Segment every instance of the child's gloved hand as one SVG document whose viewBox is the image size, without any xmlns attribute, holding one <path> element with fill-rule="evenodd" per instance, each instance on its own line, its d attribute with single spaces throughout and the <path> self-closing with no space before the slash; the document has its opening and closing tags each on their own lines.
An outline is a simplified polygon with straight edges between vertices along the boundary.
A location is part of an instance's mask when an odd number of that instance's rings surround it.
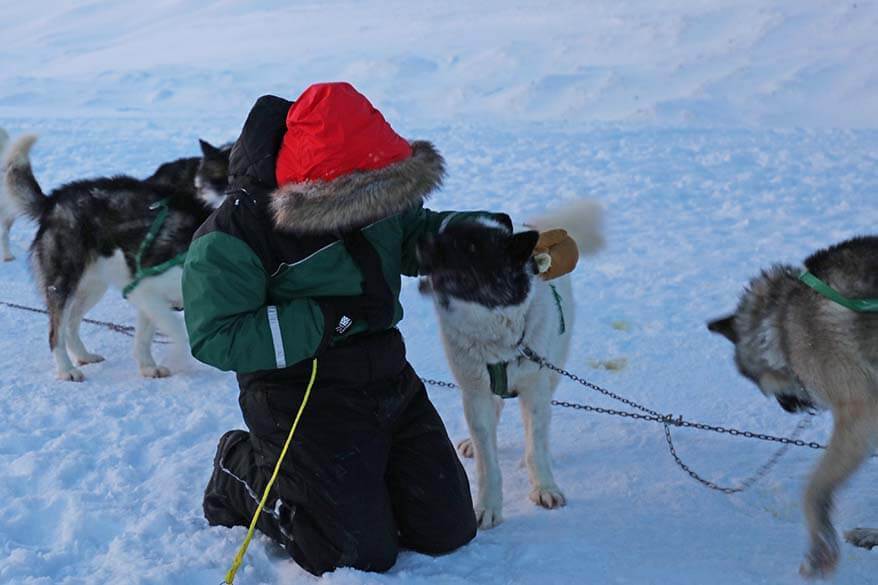
<svg viewBox="0 0 878 585">
<path fill-rule="evenodd" d="M 541 277 L 545 280 L 551 280 L 569 273 L 576 267 L 579 257 L 579 251 L 576 243 L 569 235 L 566 230 L 559 228 L 555 228 L 540 232 L 539 238 L 534 249 L 533 255 L 539 268 Z"/>
</svg>

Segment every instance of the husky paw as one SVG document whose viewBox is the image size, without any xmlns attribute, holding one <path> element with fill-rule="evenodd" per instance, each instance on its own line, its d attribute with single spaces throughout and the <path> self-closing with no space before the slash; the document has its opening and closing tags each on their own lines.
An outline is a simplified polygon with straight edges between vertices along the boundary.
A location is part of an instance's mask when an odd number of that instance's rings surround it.
<svg viewBox="0 0 878 585">
<path fill-rule="evenodd" d="M 165 378 L 171 376 L 171 372 L 167 367 L 161 366 L 145 366 L 140 368 L 140 372 L 143 377 L 150 378 Z"/>
<path fill-rule="evenodd" d="M 471 439 L 467 438 L 460 441 L 457 446 L 457 449 L 460 455 L 465 458 L 473 458 L 475 453 L 473 444 Z"/>
<path fill-rule="evenodd" d="M 554 509 L 562 507 L 566 505 L 566 499 L 564 495 L 556 485 L 549 487 L 539 487 L 535 488 L 530 492 L 529 497 L 531 501 L 540 506 L 549 509 Z"/>
<path fill-rule="evenodd" d="M 849 543 L 855 546 L 871 550 L 873 547 L 878 546 L 878 529 L 862 528 L 856 528 L 844 533 L 844 539 Z"/>
<path fill-rule="evenodd" d="M 802 577 L 810 579 L 825 578 L 831 574 L 837 565 L 839 558 L 839 549 L 837 541 L 834 534 L 821 539 L 813 545 L 800 566 L 799 572 Z"/>
<path fill-rule="evenodd" d="M 490 529 L 498 525 L 503 522 L 502 510 L 502 506 L 486 506 L 478 505 L 475 510 L 476 518 L 478 523 L 479 529 L 484 530 Z"/>
<path fill-rule="evenodd" d="M 76 368 L 71 368 L 73 369 L 57 372 L 56 377 L 60 380 L 65 381 L 82 382 L 85 378 L 84 374 L 80 370 Z"/>
<path fill-rule="evenodd" d="M 84 365 L 103 362 L 105 359 L 102 355 L 96 354 L 87 353 L 80 356 L 76 356 L 75 360 L 78 365 Z"/>
</svg>

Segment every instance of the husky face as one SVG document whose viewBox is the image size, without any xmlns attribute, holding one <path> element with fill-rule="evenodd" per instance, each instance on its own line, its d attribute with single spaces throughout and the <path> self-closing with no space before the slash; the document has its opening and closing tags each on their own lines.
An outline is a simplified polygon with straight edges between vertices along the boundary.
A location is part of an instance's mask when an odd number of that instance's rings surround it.
<svg viewBox="0 0 878 585">
<path fill-rule="evenodd" d="M 189 194 L 212 208 L 218 207 L 224 199 L 228 180 L 228 170 L 231 145 L 225 145 L 218 148 L 201 139 L 200 144 L 202 153 L 202 157 L 186 157 L 162 164 L 145 182 L 173 187 L 177 192 Z"/>
<path fill-rule="evenodd" d="M 218 207 L 224 199 L 228 181 L 230 148 L 223 147 L 217 148 L 206 141 L 199 140 L 203 156 L 199 162 L 194 181 L 197 196 L 208 205 L 214 208 Z"/>
<path fill-rule="evenodd" d="M 428 237 L 419 243 L 418 256 L 423 272 L 429 274 L 430 284 L 440 306 L 445 309 L 451 309 L 453 301 L 462 301 L 479 305 L 489 309 L 520 305 L 525 302 L 532 288 L 532 279 L 538 272 L 531 256 L 539 235 L 535 230 L 513 234 L 504 225 L 493 222 L 467 221 L 449 225 L 435 237 Z"/>
<path fill-rule="evenodd" d="M 757 385 L 764 395 L 775 398 L 781 407 L 789 413 L 815 409 L 815 402 L 797 378 L 788 364 L 780 340 L 779 310 L 783 302 L 778 292 L 787 280 L 798 272 L 791 267 L 777 266 L 763 273 L 751 282 L 744 294 L 735 313 L 708 323 L 708 329 L 727 338 L 735 347 L 734 360 L 739 373 Z"/>
</svg>

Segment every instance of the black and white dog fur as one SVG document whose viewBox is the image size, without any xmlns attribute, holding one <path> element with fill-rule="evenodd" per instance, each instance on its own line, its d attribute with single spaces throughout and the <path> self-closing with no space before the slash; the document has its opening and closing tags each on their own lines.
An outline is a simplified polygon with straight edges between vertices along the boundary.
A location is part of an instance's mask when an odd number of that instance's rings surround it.
<svg viewBox="0 0 878 585">
<path fill-rule="evenodd" d="M 161 165 L 146 181 L 152 183 L 166 185 L 200 198 L 211 207 L 217 207 L 222 201 L 227 184 L 229 157 L 232 144 L 226 144 L 218 148 L 203 140 L 199 140 L 202 156 L 181 158 Z M 0 251 L 3 261 L 11 261 L 15 259 L 10 246 L 10 231 L 15 221 L 22 211 L 14 198 L 6 194 L 4 184 L 0 181 Z M 9 140 L 8 134 L 0 127 L 0 159 Z"/>
<path fill-rule="evenodd" d="M 197 197 L 212 208 L 218 207 L 224 200 L 228 182 L 228 173 L 230 154 L 233 143 L 229 143 L 216 147 L 204 140 L 199 140 L 202 157 L 188 157 L 162 164 L 151 176 L 145 179 L 146 182 L 170 186 L 193 197 Z"/>
<path fill-rule="evenodd" d="M 110 286 L 121 290 L 132 281 L 135 273 L 134 258 L 156 216 L 155 203 L 167 198 L 169 214 L 158 236 L 143 258 L 143 266 L 153 266 L 173 258 L 187 249 L 194 232 L 212 211 L 212 206 L 189 189 L 122 176 L 71 182 L 45 196 L 32 172 L 29 155 L 36 138 L 30 134 L 15 141 L 6 157 L 4 181 L 8 195 L 21 212 L 36 220 L 39 227 L 31 248 L 33 272 L 39 289 L 44 296 L 50 317 L 49 340 L 59 380 L 82 381 L 85 375 L 75 366 L 102 361 L 102 357 L 88 351 L 80 338 L 79 328 L 82 318 L 104 295 Z M 169 337 L 181 354 L 188 354 L 185 327 L 174 309 L 182 307 L 181 279 L 182 267 L 176 266 L 160 275 L 146 278 L 129 294 L 128 299 L 138 310 L 134 352 L 141 374 L 147 377 L 164 377 L 170 375 L 169 368 L 155 364 L 150 345 L 156 328 Z M 211 195 L 210 202 L 219 202 Z"/>
<path fill-rule="evenodd" d="M 839 549 L 831 517 L 835 492 L 863 463 L 878 443 L 878 313 L 854 312 L 823 296 L 799 280 L 803 267 L 776 265 L 754 278 L 744 292 L 734 314 L 709 322 L 709 329 L 728 338 L 735 345 L 735 362 L 740 373 L 756 384 L 765 395 L 776 399 L 783 409 L 792 412 L 814 409 L 828 409 L 832 412 L 834 427 L 828 447 L 810 478 L 804 497 L 804 509 L 810 536 L 810 547 L 799 572 L 808 577 L 827 576 L 838 563 Z M 816 253 L 805 260 L 804 267 L 847 298 L 878 298 L 878 236 L 851 239 Z M 878 545 L 878 530 L 858 529 L 845 534 L 850 543 L 868 548 Z"/>
<path fill-rule="evenodd" d="M 537 261 L 532 255 L 538 236 L 538 231 L 512 232 L 511 228 L 491 220 L 448 222 L 435 238 L 423 241 L 418 249 L 439 318 L 441 334 L 449 364 L 462 392 L 464 411 L 472 439 L 459 445 L 463 456 L 475 456 L 478 476 L 477 519 L 481 528 L 488 529 L 502 522 L 502 480 L 498 460 L 496 430 L 503 401 L 492 393 L 487 364 L 507 362 L 508 387 L 519 399 L 526 435 L 525 461 L 532 486 L 530 499 L 541 507 L 556 508 L 565 505 L 566 499 L 553 477 L 549 445 L 549 433 L 551 398 L 559 380 L 557 374 L 523 357 L 520 349 L 525 346 L 562 368 L 567 358 L 575 316 L 575 307 L 569 274 L 546 283 L 538 275 Z M 536 228 L 564 227 L 574 237 L 583 253 L 592 253 L 601 247 L 600 207 L 592 201 L 580 201 L 552 215 L 530 223 Z M 550 285 L 554 287 L 560 299 L 561 313 Z"/>
</svg>

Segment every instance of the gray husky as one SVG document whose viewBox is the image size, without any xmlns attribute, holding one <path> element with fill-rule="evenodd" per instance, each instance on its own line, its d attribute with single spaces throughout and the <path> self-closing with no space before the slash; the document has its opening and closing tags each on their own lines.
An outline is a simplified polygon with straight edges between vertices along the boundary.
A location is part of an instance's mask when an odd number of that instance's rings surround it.
<svg viewBox="0 0 878 585">
<path fill-rule="evenodd" d="M 830 409 L 835 425 L 829 445 L 809 481 L 804 498 L 804 508 L 810 535 L 810 548 L 800 568 L 801 574 L 808 577 L 828 575 L 838 562 L 839 550 L 831 516 L 834 492 L 853 474 L 870 454 L 878 437 L 878 312 L 861 312 L 844 306 L 844 299 L 878 299 L 878 236 L 853 238 L 818 252 L 805 260 L 804 268 L 784 265 L 773 266 L 751 281 L 733 315 L 710 322 L 707 328 L 726 337 L 735 344 L 735 362 L 741 374 L 755 383 L 765 395 L 775 398 L 783 409 L 792 412 L 813 409 Z M 878 543 L 878 530 L 860 529 L 845 534 L 853 544 L 870 548 Z M 844 297 L 838 302 L 805 283 L 805 270 Z"/>
<path fill-rule="evenodd" d="M 11 254 L 9 235 L 11 228 L 17 214 L 17 210 L 5 195 L 5 191 L 2 184 L 0 184 L 0 253 L 3 261 L 12 261 L 15 257 Z M 0 155 L 1 157 L 10 138 L 4 129 L 0 128 Z"/>
<path fill-rule="evenodd" d="M 62 186 L 46 197 L 33 174 L 28 153 L 37 138 L 25 135 L 10 147 L 5 166 L 5 186 L 9 196 L 21 212 L 36 220 L 39 226 L 31 248 L 33 272 L 49 313 L 49 342 L 56 366 L 57 378 L 79 382 L 85 378 L 70 358 L 80 365 L 102 361 L 102 357 L 87 351 L 79 335 L 81 319 L 103 296 L 110 286 L 123 290 L 135 281 L 138 251 L 163 209 L 168 213 L 153 242 L 143 251 L 141 265 L 148 268 L 159 265 L 178 257 L 187 250 L 193 234 L 213 209 L 191 189 L 176 188 L 160 181 L 145 181 L 123 176 L 72 182 Z M 135 354 L 142 376 L 163 377 L 170 375 L 169 368 L 156 364 L 151 353 L 151 342 L 157 327 L 183 352 L 187 345 L 185 328 L 173 309 L 182 307 L 181 279 L 182 267 L 174 264 L 168 270 L 143 278 L 126 297 L 138 310 L 135 344 Z"/>
<path fill-rule="evenodd" d="M 479 491 L 475 509 L 480 528 L 489 529 L 502 522 L 502 480 L 498 460 L 496 430 L 503 401 L 498 395 L 518 396 L 526 434 L 525 460 L 532 486 L 530 500 L 546 509 L 564 506 L 567 500 L 553 477 L 549 447 L 550 400 L 559 380 L 558 375 L 523 357 L 521 350 L 525 346 L 561 368 L 567 357 L 575 315 L 570 275 L 547 282 L 539 278 L 537 259 L 532 255 L 539 235 L 536 230 L 513 233 L 512 226 L 488 220 L 449 222 L 436 237 L 419 243 L 419 257 L 429 280 L 422 292 L 430 291 L 439 317 L 440 329 L 450 367 L 462 391 L 463 405 L 471 440 L 462 442 L 459 448 L 464 456 L 476 456 Z M 600 207 L 591 201 L 581 201 L 553 215 L 531 223 L 535 228 L 565 227 L 584 253 L 594 252 L 603 244 L 599 231 Z"/>
</svg>

